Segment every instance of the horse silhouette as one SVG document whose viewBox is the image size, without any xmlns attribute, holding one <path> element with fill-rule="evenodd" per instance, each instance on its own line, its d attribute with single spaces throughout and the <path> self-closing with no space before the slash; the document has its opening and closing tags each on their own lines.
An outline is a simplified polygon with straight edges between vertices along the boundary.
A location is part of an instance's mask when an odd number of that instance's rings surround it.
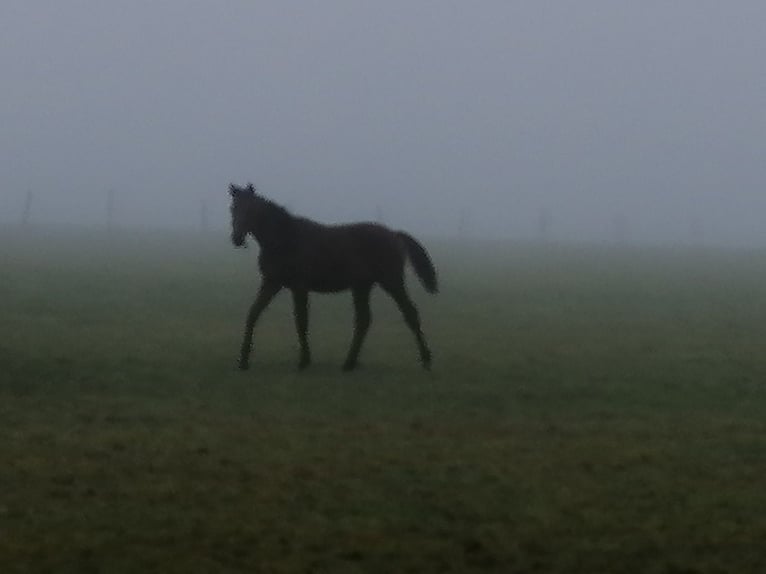
<svg viewBox="0 0 766 574">
<path fill-rule="evenodd" d="M 342 369 L 349 371 L 356 367 L 360 350 L 371 323 L 370 294 L 373 287 L 378 284 L 397 304 L 415 337 L 423 367 L 429 370 L 431 363 L 431 353 L 421 329 L 419 314 L 406 290 L 404 276 L 405 261 L 409 260 L 427 292 L 434 293 L 438 291 L 436 270 L 426 249 L 408 233 L 395 231 L 375 223 L 355 223 L 340 225 L 325 225 L 306 218 L 294 216 L 283 207 L 257 193 L 253 185 L 240 186 L 230 184 L 231 203 L 232 243 L 238 247 L 246 246 L 246 236 L 251 234 L 260 246 L 259 263 L 262 279 L 258 293 L 247 315 L 239 362 L 240 369 L 248 369 L 254 328 L 261 313 L 282 289 L 289 289 L 292 294 L 295 320 L 300 346 L 299 368 L 304 369 L 311 363 L 311 356 L 308 339 L 308 310 L 309 292 L 333 293 L 351 289 L 355 312 L 354 336 Z"/>
</svg>

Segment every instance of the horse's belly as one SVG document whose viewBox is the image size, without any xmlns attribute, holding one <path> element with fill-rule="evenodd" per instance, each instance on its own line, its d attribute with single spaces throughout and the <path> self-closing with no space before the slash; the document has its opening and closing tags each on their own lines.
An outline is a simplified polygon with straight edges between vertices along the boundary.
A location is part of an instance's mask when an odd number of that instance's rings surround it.
<svg viewBox="0 0 766 574">
<path fill-rule="evenodd" d="M 351 283 L 347 277 L 319 276 L 321 277 L 312 277 L 308 282 L 307 288 L 311 291 L 326 293 L 338 292 L 349 288 Z"/>
<path fill-rule="evenodd" d="M 306 288 L 312 291 L 328 293 L 342 291 L 350 288 L 356 284 L 360 283 L 367 274 L 362 272 L 362 269 L 351 267 L 345 262 L 338 262 L 334 265 L 325 265 L 319 268 L 312 269 L 305 276 Z"/>
</svg>

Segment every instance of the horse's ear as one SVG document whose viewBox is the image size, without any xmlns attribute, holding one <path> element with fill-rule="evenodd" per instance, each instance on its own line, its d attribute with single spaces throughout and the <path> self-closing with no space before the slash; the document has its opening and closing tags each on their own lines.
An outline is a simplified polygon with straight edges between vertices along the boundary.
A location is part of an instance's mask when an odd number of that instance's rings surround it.
<svg viewBox="0 0 766 574">
<path fill-rule="evenodd" d="M 231 183 L 230 182 L 229 188 L 229 192 L 232 197 L 235 197 L 237 194 L 239 190 L 235 184 Z"/>
<path fill-rule="evenodd" d="M 248 183 L 246 189 L 246 190 L 250 195 L 254 195 L 256 191 L 256 190 L 253 184 L 252 183 Z"/>
</svg>

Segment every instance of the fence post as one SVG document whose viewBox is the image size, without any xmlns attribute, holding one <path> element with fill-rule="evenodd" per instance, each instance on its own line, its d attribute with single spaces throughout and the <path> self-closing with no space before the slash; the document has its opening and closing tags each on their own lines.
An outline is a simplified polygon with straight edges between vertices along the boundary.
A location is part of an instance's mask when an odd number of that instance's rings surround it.
<svg viewBox="0 0 766 574">
<path fill-rule="evenodd" d="M 208 209 L 206 201 L 202 199 L 200 206 L 200 229 L 202 233 L 207 233 L 209 228 L 208 225 Z"/>
<path fill-rule="evenodd" d="M 552 215 L 550 209 L 546 208 L 541 208 L 538 215 L 538 230 L 539 236 L 542 241 L 547 241 L 550 239 L 550 235 L 552 224 Z"/>
<path fill-rule="evenodd" d="M 615 242 L 623 244 L 626 243 L 628 239 L 629 229 L 628 217 L 621 213 L 617 213 L 613 218 L 613 229 Z"/>
<path fill-rule="evenodd" d="M 25 197 L 24 207 L 22 213 L 22 218 L 21 223 L 25 226 L 29 224 L 31 216 L 31 212 L 33 200 L 33 193 L 31 190 L 27 190 Z"/>
<path fill-rule="evenodd" d="M 458 226 L 458 236 L 464 239 L 467 233 L 469 220 L 469 216 L 468 212 L 466 208 L 462 208 L 459 213 Z"/>
<path fill-rule="evenodd" d="M 115 194 L 114 189 L 109 189 L 107 193 L 106 204 L 106 223 L 107 229 L 110 233 L 113 229 L 114 225 L 114 216 L 115 198 Z"/>
<path fill-rule="evenodd" d="M 697 245 L 704 243 L 704 239 L 705 231 L 703 223 L 696 217 L 692 217 L 689 223 L 689 229 L 690 237 L 692 244 Z"/>
</svg>

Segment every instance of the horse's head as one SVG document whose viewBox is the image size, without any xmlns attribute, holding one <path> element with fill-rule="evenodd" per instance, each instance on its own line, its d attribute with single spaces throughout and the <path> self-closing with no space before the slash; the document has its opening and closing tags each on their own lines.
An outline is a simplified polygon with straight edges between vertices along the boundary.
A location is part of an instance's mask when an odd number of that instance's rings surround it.
<svg viewBox="0 0 766 574">
<path fill-rule="evenodd" d="M 253 208 L 257 200 L 254 186 L 251 183 L 244 187 L 238 186 L 232 183 L 229 187 L 229 191 L 232 201 L 230 210 L 231 214 L 232 231 L 231 235 L 232 243 L 239 248 L 245 246 L 245 240 L 248 233 L 252 231 L 252 218 Z"/>
</svg>

